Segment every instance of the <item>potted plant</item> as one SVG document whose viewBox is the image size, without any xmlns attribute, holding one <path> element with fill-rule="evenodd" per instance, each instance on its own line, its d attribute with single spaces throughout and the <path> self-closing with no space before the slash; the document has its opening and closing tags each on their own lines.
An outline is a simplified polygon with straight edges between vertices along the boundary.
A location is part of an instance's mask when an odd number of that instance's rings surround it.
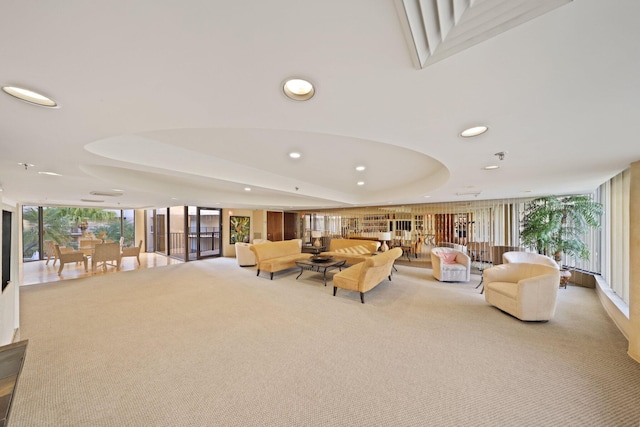
<svg viewBox="0 0 640 427">
<path fill-rule="evenodd" d="M 591 196 L 577 195 L 571 196 L 549 196 L 534 199 L 525 204 L 524 214 L 521 223 L 521 229 L 520 238 L 522 245 L 533 248 L 539 253 L 547 255 L 553 255 L 559 262 L 562 253 L 580 259 L 589 259 L 590 255 L 587 245 L 582 240 L 584 234 L 592 228 L 598 228 L 603 209 L 601 204 L 592 200 Z"/>
</svg>

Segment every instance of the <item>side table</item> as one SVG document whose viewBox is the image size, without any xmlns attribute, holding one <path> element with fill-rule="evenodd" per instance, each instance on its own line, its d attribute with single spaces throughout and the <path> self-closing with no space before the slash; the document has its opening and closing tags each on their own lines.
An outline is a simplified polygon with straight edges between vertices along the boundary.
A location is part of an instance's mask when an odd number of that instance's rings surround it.
<svg viewBox="0 0 640 427">
<path fill-rule="evenodd" d="M 567 269 L 561 269 L 560 272 L 560 280 L 559 287 L 563 287 L 565 290 L 569 280 L 571 277 L 571 272 Z"/>
</svg>

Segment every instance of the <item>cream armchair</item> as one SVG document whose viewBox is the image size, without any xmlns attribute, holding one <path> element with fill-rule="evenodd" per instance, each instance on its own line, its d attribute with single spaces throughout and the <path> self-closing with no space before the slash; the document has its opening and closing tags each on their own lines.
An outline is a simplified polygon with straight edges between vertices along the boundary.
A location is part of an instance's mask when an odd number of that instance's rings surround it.
<svg viewBox="0 0 640 427">
<path fill-rule="evenodd" d="M 466 254 L 460 251 L 451 248 L 437 247 L 431 249 L 431 260 L 434 278 L 440 281 L 459 282 L 466 282 L 470 280 L 471 264 L 471 258 Z"/>
<path fill-rule="evenodd" d="M 509 251 L 502 254 L 503 263 L 526 263 L 541 264 L 553 267 L 559 270 L 559 266 L 553 258 L 540 254 L 532 252 L 513 251 Z"/>
<path fill-rule="evenodd" d="M 541 264 L 525 263 L 508 263 L 495 266 L 484 270 L 483 275 L 485 290 L 485 298 L 486 302 L 509 314 L 523 321 L 549 321 L 555 314 L 560 271 L 555 267 Z"/>
<path fill-rule="evenodd" d="M 235 245 L 236 258 L 238 265 L 242 267 L 249 266 L 254 266 L 257 264 L 255 255 L 251 249 L 251 244 L 247 243 L 240 242 L 236 242 Z"/>
</svg>

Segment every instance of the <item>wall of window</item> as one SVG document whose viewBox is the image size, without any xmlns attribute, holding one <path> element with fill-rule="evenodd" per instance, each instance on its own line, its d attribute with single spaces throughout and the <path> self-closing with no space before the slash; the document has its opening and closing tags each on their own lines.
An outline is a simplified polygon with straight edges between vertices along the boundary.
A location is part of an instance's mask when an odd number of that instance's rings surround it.
<svg viewBox="0 0 640 427">
<path fill-rule="evenodd" d="M 108 240 L 119 241 L 122 236 L 126 247 L 134 244 L 135 219 L 133 210 L 121 210 L 88 208 L 23 206 L 22 213 L 23 260 L 27 262 L 45 259 L 44 249 L 44 240 L 51 240 L 57 244 L 78 249 L 78 238 L 85 236 L 91 236 Z"/>
<path fill-rule="evenodd" d="M 630 232 L 629 207 L 630 193 L 630 170 L 625 170 L 600 187 L 599 194 L 605 207 L 605 217 L 603 223 L 603 235 L 593 245 L 596 250 L 601 251 L 603 256 L 601 261 L 602 275 L 612 291 L 628 305 L 630 293 L 630 274 L 629 270 L 630 260 L 629 238 Z M 595 236 L 588 236 L 595 240 Z"/>
</svg>

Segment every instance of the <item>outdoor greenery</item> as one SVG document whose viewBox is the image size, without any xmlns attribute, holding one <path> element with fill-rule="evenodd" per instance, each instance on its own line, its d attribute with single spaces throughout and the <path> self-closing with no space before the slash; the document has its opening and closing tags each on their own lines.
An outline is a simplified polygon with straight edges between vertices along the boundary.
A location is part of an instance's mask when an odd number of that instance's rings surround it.
<svg viewBox="0 0 640 427">
<path fill-rule="evenodd" d="M 77 237 L 84 232 L 93 232 L 95 236 L 99 236 L 102 232 L 106 234 L 105 238 L 114 241 L 118 241 L 121 235 L 133 237 L 134 229 L 133 223 L 125 221 L 123 230 L 121 230 L 120 219 L 116 211 L 92 208 L 58 207 L 43 207 L 42 230 L 38 228 L 39 210 L 37 206 L 28 206 L 23 209 L 23 259 L 31 259 L 39 247 L 39 238 L 41 234 L 43 240 L 50 240 L 62 246 L 69 246 L 77 248 Z"/>
<path fill-rule="evenodd" d="M 521 244 L 534 249 L 539 253 L 552 256 L 557 253 L 562 253 L 580 259 L 589 259 L 590 253 L 586 244 L 583 240 L 584 236 L 590 229 L 599 227 L 603 209 L 601 204 L 592 200 L 591 196 L 577 195 L 572 196 L 550 196 L 538 198 L 526 203 L 523 217 L 521 221 L 521 231 L 520 236 Z"/>
</svg>

